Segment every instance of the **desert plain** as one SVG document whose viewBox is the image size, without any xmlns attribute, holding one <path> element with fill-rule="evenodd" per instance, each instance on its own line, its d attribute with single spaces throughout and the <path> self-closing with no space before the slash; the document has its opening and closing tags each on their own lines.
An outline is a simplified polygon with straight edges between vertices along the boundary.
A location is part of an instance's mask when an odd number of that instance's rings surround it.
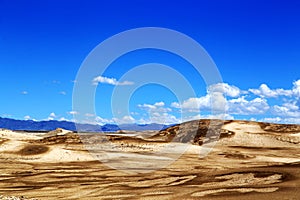
<svg viewBox="0 0 300 200">
<path fill-rule="evenodd" d="M 141 199 L 145 200 L 166 199 L 243 200 L 261 199 L 284 200 L 300 200 L 300 125 L 289 125 L 244 121 L 232 121 L 195 120 L 171 127 L 161 131 L 152 131 L 136 132 L 120 131 L 116 133 L 75 133 L 71 131 L 60 129 L 48 132 L 13 131 L 2 129 L 0 133 L 0 199 L 39 199 L 43 200 L 62 199 L 74 200 L 79 199 L 87 200 L 110 199 Z"/>
</svg>

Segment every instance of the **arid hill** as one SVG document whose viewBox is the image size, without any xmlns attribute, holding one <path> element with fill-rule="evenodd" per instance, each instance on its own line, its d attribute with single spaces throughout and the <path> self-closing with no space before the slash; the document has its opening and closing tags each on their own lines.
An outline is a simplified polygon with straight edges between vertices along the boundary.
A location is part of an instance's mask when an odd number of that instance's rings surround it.
<svg viewBox="0 0 300 200">
<path fill-rule="evenodd" d="M 300 199 L 300 135 L 300 125 L 275 124 L 245 121 L 196 120 L 157 131 L 130 132 L 122 131 L 114 133 L 75 133 L 71 131 L 60 129 L 46 133 L 17 132 L 8 130 L 0 130 L 0 199 L 7 199 L 11 196 L 16 199 L 42 199 L 49 200 L 56 199 L 79 200 L 118 199 L 175 199 L 240 200 L 265 199 L 280 200 L 284 199 L 295 200 Z"/>
</svg>

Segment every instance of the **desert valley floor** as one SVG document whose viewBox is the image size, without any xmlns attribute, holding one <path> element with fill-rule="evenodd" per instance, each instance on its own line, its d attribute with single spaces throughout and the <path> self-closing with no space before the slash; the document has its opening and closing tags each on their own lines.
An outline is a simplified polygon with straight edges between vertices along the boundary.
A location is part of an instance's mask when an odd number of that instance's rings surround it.
<svg viewBox="0 0 300 200">
<path fill-rule="evenodd" d="M 5 130 L 0 130 L 0 199 L 6 199 L 10 196 L 15 196 L 21 199 L 70 199 L 96 200 L 101 199 L 185 199 L 244 200 L 261 199 L 284 200 L 300 200 L 300 126 L 294 125 L 282 125 L 242 121 L 227 121 L 213 125 L 210 120 L 198 120 L 184 123 L 159 132 L 121 132 L 113 134 L 105 134 L 105 138 L 96 134 L 79 134 L 60 129 L 47 133 L 35 133 Z M 203 154 L 205 145 L 215 144 L 210 152 Z M 213 133 L 205 135 L 210 132 L 210 128 L 219 130 L 221 134 L 217 136 Z M 172 146 L 166 151 L 160 151 L 168 144 Z M 186 148 L 185 152 L 179 156 L 180 148 Z M 195 135 L 189 134 L 196 130 Z"/>
</svg>

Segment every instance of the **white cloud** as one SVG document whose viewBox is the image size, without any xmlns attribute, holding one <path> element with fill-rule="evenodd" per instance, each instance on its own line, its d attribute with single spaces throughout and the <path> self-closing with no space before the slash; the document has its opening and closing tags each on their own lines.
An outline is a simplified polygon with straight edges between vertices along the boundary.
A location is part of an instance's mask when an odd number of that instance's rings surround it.
<svg viewBox="0 0 300 200">
<path fill-rule="evenodd" d="M 66 118 L 62 117 L 58 120 L 61 121 L 68 121 Z"/>
<path fill-rule="evenodd" d="M 203 115 L 197 114 L 197 115 L 185 117 L 183 120 L 184 122 L 187 121 L 202 119 L 214 119 L 229 120 L 233 120 L 234 118 L 235 117 L 229 114 L 218 114 L 212 115 L 214 114 L 208 115 Z"/>
<path fill-rule="evenodd" d="M 225 96 L 232 97 L 237 97 L 241 95 L 239 94 L 244 94 L 245 92 L 246 91 L 241 91 L 238 87 L 231 85 L 230 85 L 226 83 L 219 83 L 211 85 L 210 85 L 207 92 L 210 93 L 215 93 L 215 92 L 224 94 Z"/>
<path fill-rule="evenodd" d="M 10 118 L 14 115 L 8 114 L 1 114 L 1 117 L 6 118 Z"/>
<path fill-rule="evenodd" d="M 148 111 L 148 113 L 159 112 L 171 112 L 172 110 L 173 109 L 164 107 L 165 105 L 165 103 L 163 102 L 157 102 L 153 104 L 140 104 L 137 106 L 141 109 Z"/>
<path fill-rule="evenodd" d="M 37 121 L 37 120 L 28 115 L 26 115 L 25 117 L 24 115 L 24 120 L 28 120 Z"/>
<path fill-rule="evenodd" d="M 225 96 L 232 97 L 237 97 L 241 94 L 243 94 L 247 92 L 241 90 L 235 86 L 230 85 L 226 83 L 217 83 L 219 84 L 210 85 L 207 90 L 207 95 L 200 97 L 193 97 L 186 100 L 181 104 L 177 102 L 172 102 L 171 107 L 182 109 L 183 112 L 195 112 L 212 110 L 213 111 L 224 112 L 229 109 L 228 108 L 227 103 Z"/>
<path fill-rule="evenodd" d="M 138 120 L 137 119 L 137 124 L 149 124 L 149 120 L 147 119 L 142 118 Z"/>
<path fill-rule="evenodd" d="M 190 98 L 182 102 L 184 103 L 180 104 L 177 102 L 173 102 L 171 105 L 172 107 L 180 109 L 184 112 L 193 112 L 206 111 L 210 110 L 217 111 L 225 112 L 227 109 L 226 100 L 223 94 L 219 92 L 213 92 L 209 94 L 208 94 L 205 96 L 197 98 L 195 97 Z"/>
<path fill-rule="evenodd" d="M 130 115 L 136 115 L 136 116 L 141 114 L 137 112 L 130 112 Z"/>
<path fill-rule="evenodd" d="M 258 121 L 260 121 L 273 123 L 277 123 L 292 124 L 300 124 L 300 118 L 288 118 L 274 117 L 270 117 L 268 118 L 264 118 Z"/>
<path fill-rule="evenodd" d="M 114 122 L 114 121 L 109 119 L 105 119 L 99 116 L 98 115 L 95 119 L 96 123 L 102 125 L 106 124 L 110 124 Z"/>
<path fill-rule="evenodd" d="M 27 95 L 29 93 L 26 91 L 22 91 L 21 94 L 23 95 Z"/>
<path fill-rule="evenodd" d="M 300 118 L 300 113 L 299 106 L 295 104 L 298 103 L 296 101 L 292 102 L 285 103 L 281 106 L 277 105 L 274 106 L 272 112 L 273 110 L 273 114 L 274 114 L 281 117 L 285 117 Z"/>
<path fill-rule="evenodd" d="M 160 107 L 165 106 L 165 103 L 161 101 L 162 102 L 157 102 L 153 105 L 156 106 Z"/>
<path fill-rule="evenodd" d="M 97 84 L 102 83 L 112 85 L 132 85 L 135 83 L 128 81 L 120 82 L 115 79 L 116 78 L 110 78 L 101 76 L 97 76 L 99 77 L 95 77 L 93 80 L 93 84 L 95 85 L 99 85 Z"/>
<path fill-rule="evenodd" d="M 300 124 L 300 118 L 284 118 L 282 122 L 281 120 L 281 123 L 294 124 Z"/>
<path fill-rule="evenodd" d="M 80 114 L 76 111 L 69 111 L 68 114 L 73 115 L 77 115 Z"/>
<path fill-rule="evenodd" d="M 155 112 L 151 114 L 149 118 L 145 119 L 146 118 L 142 118 L 138 120 L 136 120 L 137 123 L 142 124 L 149 124 L 153 123 L 162 124 L 174 124 L 181 123 L 181 119 L 175 118 L 177 117 L 171 114 L 167 113 L 165 113 Z"/>
<path fill-rule="evenodd" d="M 199 114 L 198 114 L 196 115 L 187 116 L 183 118 L 183 122 L 189 121 L 202 119 L 204 117 Z"/>
<path fill-rule="evenodd" d="M 50 113 L 47 119 L 48 120 L 53 120 L 57 117 L 55 113 L 53 112 L 51 113 Z"/>
<path fill-rule="evenodd" d="M 59 94 L 64 95 L 68 94 L 64 91 L 60 91 L 62 92 L 59 92 Z"/>
<path fill-rule="evenodd" d="M 246 91 L 240 89 L 235 86 L 230 85 L 226 83 L 221 83 L 210 86 L 207 90 L 207 94 L 204 96 L 190 98 L 180 102 L 172 102 L 169 108 L 165 102 L 161 101 L 150 104 L 146 103 L 137 105 L 137 107 L 141 109 L 142 112 L 132 112 L 128 115 L 118 118 L 107 119 L 88 113 L 84 114 L 84 119 L 80 123 L 108 124 L 113 123 L 124 124 L 137 123 L 148 124 L 146 123 L 174 124 L 189 120 L 205 118 L 218 119 L 233 119 L 238 115 L 243 118 L 253 120 L 259 120 L 280 123 L 299 123 L 300 115 L 300 80 L 298 80 L 293 82 L 293 86 L 288 90 L 280 88 L 275 89 L 271 89 L 265 84 L 261 84 L 258 89 L 250 89 Z M 118 82 L 115 78 L 97 77 L 95 79 L 96 84 L 101 83 L 105 83 L 113 85 L 119 85 L 134 84 L 130 82 Z M 48 120 L 52 120 L 60 118 L 61 121 L 66 119 L 54 113 L 50 113 Z M 178 111 L 182 111 L 183 120 L 178 117 Z M 75 111 L 71 111 L 67 114 L 75 115 L 79 113 Z M 31 119 L 30 116 L 25 116 L 24 119 Z M 269 98 L 277 98 L 275 99 L 269 100 Z M 211 112 L 215 114 L 207 114 Z"/>
<path fill-rule="evenodd" d="M 221 114 L 226 112 L 230 114 L 239 114 L 243 115 L 258 114 L 262 114 L 266 112 L 270 107 L 268 104 L 266 99 L 260 98 L 256 98 L 252 100 L 247 100 L 245 96 L 240 97 L 235 99 L 226 100 L 224 96 L 218 92 L 214 92 L 216 93 L 205 95 L 207 96 L 196 98 L 190 98 L 186 100 L 180 105 L 179 103 L 175 102 L 172 103 L 171 106 L 177 108 L 182 109 L 183 112 L 189 112 L 194 113 L 192 112 L 208 111 L 217 112 Z"/>
<path fill-rule="evenodd" d="M 214 92 L 209 94 L 210 98 L 211 105 L 210 108 L 210 110 L 211 108 L 213 112 L 223 112 L 223 113 L 228 110 L 227 100 L 226 99 L 222 93 L 218 92 Z"/>
<path fill-rule="evenodd" d="M 125 116 L 124 116 L 121 118 L 113 118 L 113 121 L 118 124 L 130 124 L 135 123 L 136 120 L 131 116 L 127 115 Z"/>
<path fill-rule="evenodd" d="M 151 110 L 152 108 L 152 110 L 158 108 L 156 106 L 149 104 L 139 104 L 138 107 L 143 109 L 147 109 Z"/>
<path fill-rule="evenodd" d="M 266 99 L 260 98 L 256 98 L 252 100 L 249 100 L 245 99 L 245 96 L 243 96 L 236 99 L 232 99 L 228 100 L 228 113 L 233 114 L 245 115 L 258 114 L 263 114 L 270 109 L 270 106 L 268 104 Z"/>
<path fill-rule="evenodd" d="M 76 118 L 75 117 L 74 122 L 84 124 L 100 125 L 111 124 L 115 122 L 111 119 L 102 118 L 102 117 L 94 115 L 89 115 L 88 113 L 88 117 L 86 114 L 85 117 L 86 118 L 82 118 L 78 119 Z"/>
<path fill-rule="evenodd" d="M 180 123 L 181 121 L 181 120 L 176 118 L 174 115 L 167 113 L 163 113 L 155 112 L 157 113 L 152 113 L 152 116 L 151 114 L 150 119 L 151 123 L 166 124 L 173 124 Z"/>
<path fill-rule="evenodd" d="M 257 121 L 257 119 L 253 117 L 252 117 L 248 120 L 253 121 Z"/>
<path fill-rule="evenodd" d="M 213 85 L 209 87 L 205 96 L 189 98 L 180 103 L 181 102 L 175 102 L 171 103 L 171 107 L 178 109 L 185 113 L 185 118 L 182 120 L 201 118 L 220 118 L 233 119 L 235 115 L 240 115 L 251 116 L 253 121 L 254 120 L 253 116 L 258 115 L 268 115 L 271 113 L 274 115 L 273 120 L 279 120 L 285 123 L 294 123 L 298 121 L 297 118 L 300 118 L 300 80 L 298 80 L 293 83 L 293 87 L 287 90 L 282 88 L 270 89 L 266 84 L 262 84 L 258 89 L 249 89 L 250 92 L 258 96 L 253 98 L 249 95 L 240 95 L 249 93 L 226 83 L 221 83 Z M 139 105 L 140 108 L 148 109 L 151 114 L 151 119 L 164 120 L 163 116 L 171 115 L 170 110 L 163 110 L 165 105 L 162 101 L 155 104 L 147 104 Z M 218 113 L 214 115 L 202 115 L 202 111 L 211 111 Z M 269 106 L 268 99 L 270 98 L 277 98 L 275 103 L 273 100 Z M 191 116 L 192 113 L 200 113 L 197 115 Z M 223 96 L 225 95 L 229 98 L 227 99 Z M 163 113 L 159 113 L 160 110 Z"/>
<path fill-rule="evenodd" d="M 150 123 L 169 124 L 175 124 L 180 122 L 180 120 L 178 119 L 173 115 L 168 112 L 172 112 L 172 110 L 171 108 L 165 107 L 165 103 L 161 101 L 162 102 L 157 102 L 153 104 L 139 104 L 138 107 L 143 110 L 147 111 L 148 117 L 147 119 L 143 118 L 139 120 L 137 120 L 137 123 L 141 123 L 143 124 Z"/>
<path fill-rule="evenodd" d="M 27 115 L 23 117 L 25 118 L 23 119 L 27 120 L 31 120 L 31 117 L 28 115 Z"/>
<path fill-rule="evenodd" d="M 85 116 L 88 117 L 94 117 L 95 115 L 96 114 L 89 113 L 85 113 Z M 74 112 L 78 113 L 75 111 L 74 111 Z"/>
<path fill-rule="evenodd" d="M 277 89 L 273 89 L 273 90 L 269 88 L 266 84 L 261 84 L 259 88 L 257 89 L 249 89 L 249 91 L 258 96 L 265 98 L 274 98 L 280 96 L 290 96 L 294 93 L 290 90 L 285 90 L 281 88 Z"/>
<path fill-rule="evenodd" d="M 214 119 L 229 120 L 233 120 L 234 118 L 235 117 L 229 114 L 225 114 L 225 113 L 223 114 L 218 114 L 204 115 L 203 118 L 206 119 Z"/>
<path fill-rule="evenodd" d="M 292 89 L 293 95 L 297 97 L 298 98 L 300 98 L 300 79 L 296 81 L 293 83 L 293 88 Z"/>
<path fill-rule="evenodd" d="M 280 88 L 275 89 L 271 89 L 265 84 L 261 84 L 259 88 L 257 89 L 249 89 L 249 91 L 258 96 L 265 98 L 275 98 L 281 96 L 291 97 L 293 96 L 297 98 L 300 98 L 300 80 L 298 80 L 293 82 L 293 86 L 292 89 L 288 89 L 288 90 Z"/>
<path fill-rule="evenodd" d="M 177 102 L 175 102 L 171 103 L 171 106 L 175 108 L 181 109 L 184 112 L 199 112 L 201 108 L 202 109 L 209 109 L 210 105 L 211 107 L 210 97 L 211 96 L 207 95 L 206 96 L 198 98 L 194 97 L 188 99 L 183 101 L 183 103 L 181 104 Z"/>
<path fill-rule="evenodd" d="M 179 108 L 177 109 L 181 108 L 181 106 L 178 102 L 172 102 L 171 105 L 171 107 L 175 108 Z"/>
</svg>

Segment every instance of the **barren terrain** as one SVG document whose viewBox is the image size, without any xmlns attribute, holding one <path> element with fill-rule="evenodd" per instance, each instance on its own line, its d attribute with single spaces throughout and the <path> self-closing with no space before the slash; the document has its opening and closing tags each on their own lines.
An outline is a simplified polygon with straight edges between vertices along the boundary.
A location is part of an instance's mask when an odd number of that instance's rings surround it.
<svg viewBox="0 0 300 200">
<path fill-rule="evenodd" d="M 8 130 L 0 130 L 0 199 L 4 199 L 9 196 L 15 196 L 21 199 L 93 199 L 224 199 L 228 200 L 239 199 L 248 200 L 252 199 L 295 200 L 300 199 L 300 126 L 294 125 L 282 125 L 242 121 L 213 122 L 209 120 L 194 121 L 171 127 L 158 133 L 151 131 L 126 133 L 126 131 L 112 134 L 78 134 L 60 129 L 47 133 L 16 132 Z"/>
</svg>

